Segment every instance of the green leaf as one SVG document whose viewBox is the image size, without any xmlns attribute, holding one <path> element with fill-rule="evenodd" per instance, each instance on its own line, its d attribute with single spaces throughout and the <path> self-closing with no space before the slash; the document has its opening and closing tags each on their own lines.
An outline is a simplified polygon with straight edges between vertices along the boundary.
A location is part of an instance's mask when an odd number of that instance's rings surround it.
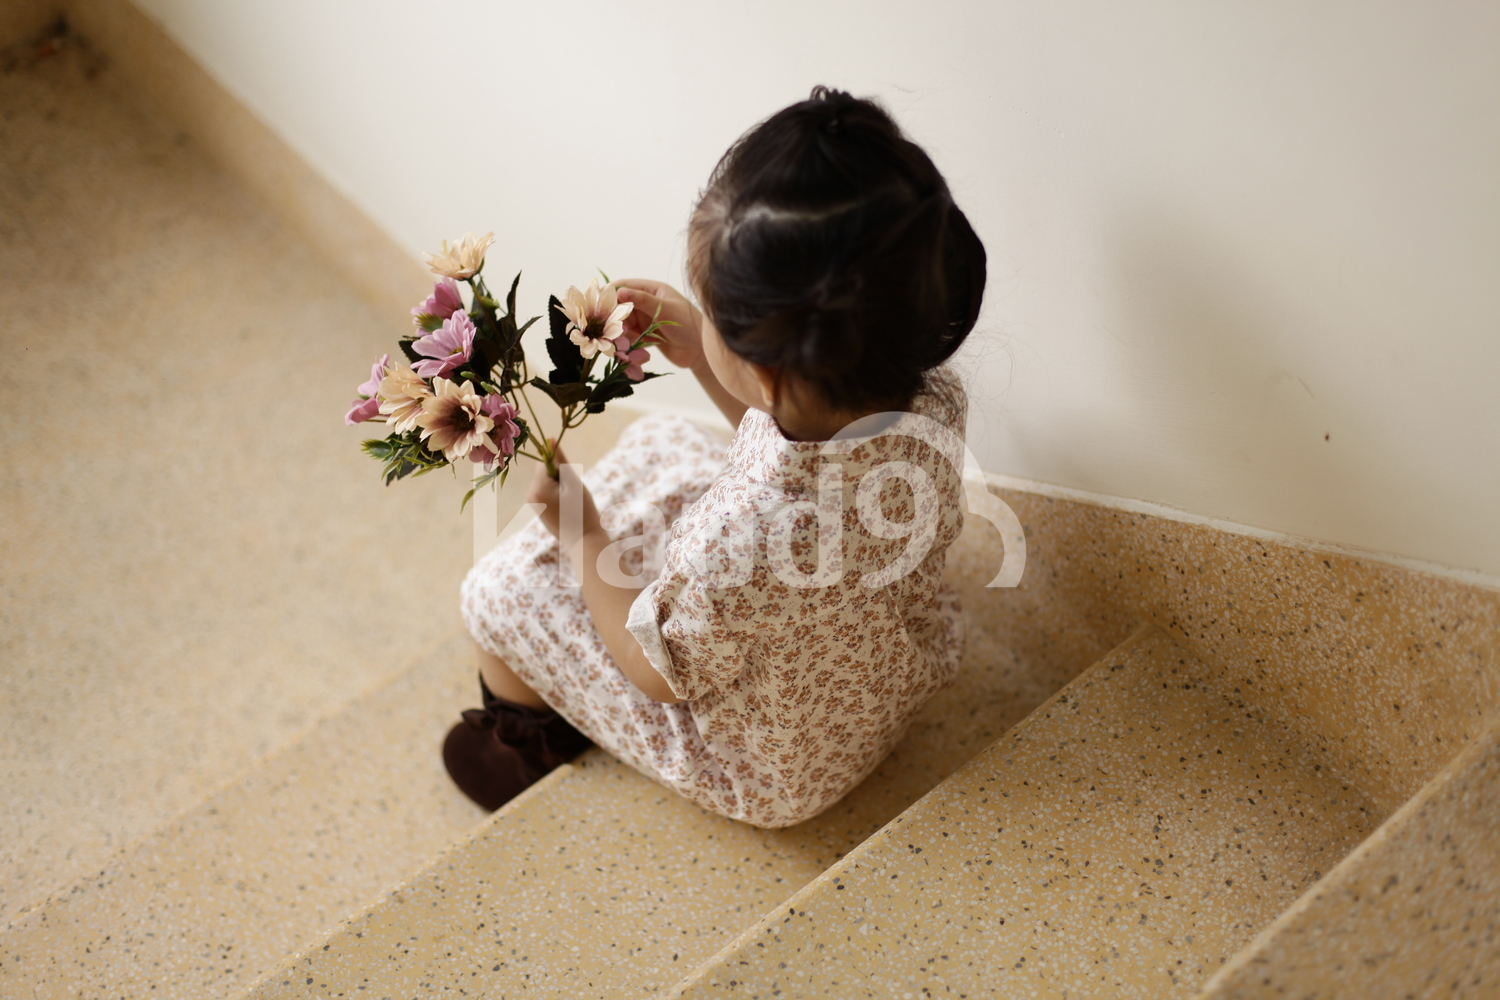
<svg viewBox="0 0 1500 1000">
<path fill-rule="evenodd" d="M 538 377 L 533 377 L 528 384 L 547 394 L 559 407 L 564 408 L 582 401 L 590 396 L 590 387 L 582 383 L 570 383 L 558 385 L 545 381 Z"/>
<path fill-rule="evenodd" d="M 495 482 L 497 490 L 503 486 L 510 467 L 510 461 L 507 460 L 474 480 L 472 486 L 463 497 L 461 504 L 461 514 L 465 508 L 467 504 L 477 491 Z"/>
<path fill-rule="evenodd" d="M 367 440 L 362 443 L 362 450 L 378 460 L 385 461 L 393 454 L 395 448 L 399 442 L 399 436 L 393 435 L 386 440 L 372 439 Z"/>
<path fill-rule="evenodd" d="M 518 272 L 514 280 L 507 296 L 506 302 L 507 314 L 513 316 L 515 312 L 515 301 L 518 287 L 522 272 Z"/>
<path fill-rule="evenodd" d="M 549 335 L 545 346 L 554 367 L 547 377 L 552 384 L 577 383 L 583 381 L 584 361 L 581 351 L 566 334 L 568 320 L 561 307 L 561 303 L 556 296 L 550 296 L 548 303 L 547 315 L 549 322 Z"/>
<path fill-rule="evenodd" d="M 377 440 L 366 441 L 362 446 L 366 452 L 384 463 L 383 478 L 387 485 L 397 480 L 408 476 L 421 475 L 449 464 L 443 454 L 431 452 L 420 438 L 418 431 L 412 430 L 402 434 L 393 434 L 383 441 Z"/>
<path fill-rule="evenodd" d="M 588 398 L 586 413 L 598 413 L 603 411 L 608 401 L 633 395 L 633 386 L 629 379 L 621 378 L 607 378 L 594 387 Z"/>
</svg>

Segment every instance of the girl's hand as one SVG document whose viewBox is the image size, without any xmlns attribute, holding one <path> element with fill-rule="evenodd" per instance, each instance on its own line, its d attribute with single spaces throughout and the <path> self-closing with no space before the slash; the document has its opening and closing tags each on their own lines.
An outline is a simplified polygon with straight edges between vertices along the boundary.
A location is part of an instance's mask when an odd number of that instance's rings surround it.
<svg viewBox="0 0 1500 1000">
<path fill-rule="evenodd" d="M 545 505 L 539 517 L 552 535 L 560 538 L 562 509 L 565 503 L 578 505 L 573 508 L 581 511 L 580 537 L 602 531 L 601 519 L 591 494 L 577 474 L 577 468 L 566 464 L 567 460 L 560 448 L 555 451 L 555 460 L 558 467 L 559 479 L 555 480 L 548 474 L 545 464 L 538 463 L 525 502 Z M 556 448 L 555 439 L 549 439 L 549 445 Z M 569 543 L 577 542 L 577 538 L 572 538 Z"/>
<path fill-rule="evenodd" d="M 677 326 L 663 326 L 656 333 L 662 355 L 671 363 L 683 368 L 696 369 L 702 361 L 703 353 L 701 336 L 702 316 L 700 311 L 679 292 L 669 284 L 647 279 L 628 279 L 614 282 L 620 302 L 632 302 L 635 307 L 625 321 L 627 335 L 634 340 L 648 327 L 655 317 L 660 320 L 674 322 Z"/>
</svg>

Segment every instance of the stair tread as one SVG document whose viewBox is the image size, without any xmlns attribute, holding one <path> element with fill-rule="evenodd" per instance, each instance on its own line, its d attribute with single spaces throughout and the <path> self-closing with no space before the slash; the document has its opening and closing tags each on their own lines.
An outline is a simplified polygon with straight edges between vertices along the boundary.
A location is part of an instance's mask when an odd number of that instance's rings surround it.
<svg viewBox="0 0 1500 1000">
<path fill-rule="evenodd" d="M 114 857 L 92 877 L 48 898 L 0 931 L 0 995 L 22 995 L 26 989 L 69 995 L 195 998 L 238 990 L 481 821 L 483 814 L 450 785 L 438 757 L 444 718 L 456 717 L 454 707 L 474 698 L 467 637 L 459 635 L 442 644 L 401 676 L 320 721 L 305 736 Z"/>
<path fill-rule="evenodd" d="M 1346 996 L 1493 996 L 1500 987 L 1500 839 L 1495 836 L 1496 819 L 1500 816 L 1500 724 L 1493 724 L 1489 731 L 1473 742 L 1380 828 L 1205 985 L 1204 1000 L 1291 995 L 1308 1000 Z"/>
<path fill-rule="evenodd" d="M 1069 656 L 1084 640 L 1038 648 L 1009 646 L 1006 617 L 985 612 L 991 598 L 981 588 L 994 572 L 993 530 L 975 519 L 952 548 L 948 575 L 964 596 L 969 637 L 958 683 L 929 701 L 894 752 L 849 796 L 815 819 L 784 830 L 759 830 L 701 810 L 596 751 L 584 756 L 575 768 L 523 802 L 511 804 L 481 830 L 248 991 L 247 998 L 270 998 L 293 986 L 330 996 L 367 988 L 398 995 L 421 984 L 477 985 L 492 993 L 524 988 L 530 995 L 621 997 L 668 987 L 864 840 L 1032 710 L 1078 669 Z M 395 948 L 395 931 L 408 924 L 434 928 Z M 508 883 L 495 882 L 496 872 L 520 872 Z"/>
<path fill-rule="evenodd" d="M 112 858 L 362 692 L 372 691 L 462 625 L 452 586 L 467 567 L 469 526 L 457 511 L 463 487 L 443 476 L 382 490 L 378 466 L 359 451 L 362 430 L 343 426 L 342 414 L 371 361 L 410 328 L 408 316 L 379 311 L 123 81 L 121 65 L 76 37 L 50 55 L 5 66 L 0 93 L 0 300 L 10 352 L 9 419 L 0 422 L 7 469 L 0 485 L 0 782 L 0 924 L 106 866 Z M 63 385 L 92 387 L 110 402 L 105 422 L 63 420 L 48 404 Z M 425 587 L 391 568 L 390 548 L 396 539 L 423 559 Z"/>
<path fill-rule="evenodd" d="M 627 979 L 638 992 L 670 985 L 690 966 L 712 954 L 726 939 L 816 875 L 832 857 L 794 835 L 760 830 L 708 813 L 596 750 L 557 772 L 499 813 L 476 834 L 450 849 L 322 943 L 290 961 L 246 994 L 247 998 L 278 997 L 290 986 L 324 995 L 353 995 L 364 984 L 390 995 L 418 995 L 429 983 L 462 984 L 478 979 L 487 992 L 522 987 L 541 995 L 600 995 Z"/>
<path fill-rule="evenodd" d="M 470 639 L 458 632 L 387 683 L 325 716 L 310 730 L 168 822 L 109 857 L 102 870 L 32 906 L 0 933 L 0 988 L 47 982 L 54 988 L 111 989 L 113 996 L 198 997 L 202 989 L 241 990 L 481 823 L 485 815 L 454 789 L 442 766 L 439 749 L 446 726 L 457 720 L 458 710 L 478 701 Z M 573 452 L 584 464 L 597 460 L 618 436 L 624 411 L 574 430 Z M 524 499 L 518 490 L 499 496 L 499 516 L 508 520 Z"/>
<path fill-rule="evenodd" d="M 1365 792 L 1344 782 L 1232 686 L 1154 627 L 1147 627 L 1058 693 L 1056 697 L 682 983 L 681 995 L 806 996 L 992 995 L 999 988 L 1037 996 L 1156 996 L 1189 993 L 1370 832 L 1377 819 Z"/>
<path fill-rule="evenodd" d="M 108 986 L 113 997 L 192 997 L 243 990 L 413 871 L 484 821 L 443 775 L 437 748 L 448 720 L 475 699 L 466 638 L 456 637 L 393 682 L 320 722 L 307 736 L 114 858 L 102 871 L 32 909 L 0 933 L 0 994 L 41 986 L 85 995 Z M 1042 701 L 1067 678 L 1071 665 L 1056 649 L 1009 648 L 1003 617 L 970 619 L 966 660 L 959 683 L 930 702 L 891 757 L 850 796 L 814 821 L 786 831 L 755 831 L 700 813 L 640 776 L 593 754 L 571 780 L 651 824 L 640 834 L 675 850 L 698 839 L 714 850 L 719 839 L 736 846 L 727 854 L 713 854 L 720 868 L 775 865 L 768 889 L 747 889 L 734 905 L 718 900 L 726 915 L 674 963 L 664 951 L 662 981 L 670 984 L 689 964 L 702 960 L 885 823 Z M 974 525 L 956 543 L 949 575 L 967 595 L 992 572 L 986 526 Z M 559 897 L 588 898 L 598 887 L 577 877 L 554 888 Z M 570 828 L 584 843 L 592 827 Z M 755 836 L 721 833 L 723 825 Z M 619 985 L 638 980 L 622 971 Z M 731 878 L 723 892 L 740 892 Z M 399 893 L 379 905 L 397 906 Z M 970 604 L 984 608 L 982 592 Z"/>
</svg>

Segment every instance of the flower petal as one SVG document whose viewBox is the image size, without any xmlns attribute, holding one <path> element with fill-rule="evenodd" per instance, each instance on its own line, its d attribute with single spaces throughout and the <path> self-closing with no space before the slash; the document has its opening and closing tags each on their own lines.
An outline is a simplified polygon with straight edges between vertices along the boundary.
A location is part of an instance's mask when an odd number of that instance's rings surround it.
<svg viewBox="0 0 1500 1000">
<path fill-rule="evenodd" d="M 346 415 L 345 420 L 346 425 L 354 425 L 371 419 L 380 413 L 381 402 L 376 396 L 364 399 L 356 400 Z"/>
<path fill-rule="evenodd" d="M 585 359 L 593 357 L 599 350 L 599 341 L 589 338 L 580 330 L 575 328 L 569 331 L 569 339 L 578 346 L 582 355 Z"/>
</svg>

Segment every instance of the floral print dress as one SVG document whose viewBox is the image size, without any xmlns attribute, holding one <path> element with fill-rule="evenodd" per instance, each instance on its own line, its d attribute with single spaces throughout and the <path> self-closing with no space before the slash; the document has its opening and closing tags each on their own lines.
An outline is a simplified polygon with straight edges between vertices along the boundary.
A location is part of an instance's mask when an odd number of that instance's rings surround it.
<svg viewBox="0 0 1500 1000">
<path fill-rule="evenodd" d="M 628 427 L 613 450 L 584 476 L 620 553 L 620 569 L 644 583 L 627 625 L 681 702 L 667 706 L 644 695 L 620 672 L 591 621 L 570 565 L 539 521 L 502 542 L 471 570 L 462 587 L 462 610 L 469 629 L 482 646 L 503 659 L 551 706 L 612 755 L 709 810 L 762 827 L 784 827 L 812 817 L 843 797 L 891 751 L 920 707 L 957 675 L 962 639 L 957 597 L 942 582 L 946 549 L 962 528 L 961 471 L 920 431 L 934 422 L 961 435 L 964 409 L 956 394 L 924 393 L 904 416 L 887 415 L 884 430 L 829 442 L 790 442 L 769 414 L 750 409 L 727 448 L 716 437 L 680 416 L 648 416 Z"/>
</svg>

